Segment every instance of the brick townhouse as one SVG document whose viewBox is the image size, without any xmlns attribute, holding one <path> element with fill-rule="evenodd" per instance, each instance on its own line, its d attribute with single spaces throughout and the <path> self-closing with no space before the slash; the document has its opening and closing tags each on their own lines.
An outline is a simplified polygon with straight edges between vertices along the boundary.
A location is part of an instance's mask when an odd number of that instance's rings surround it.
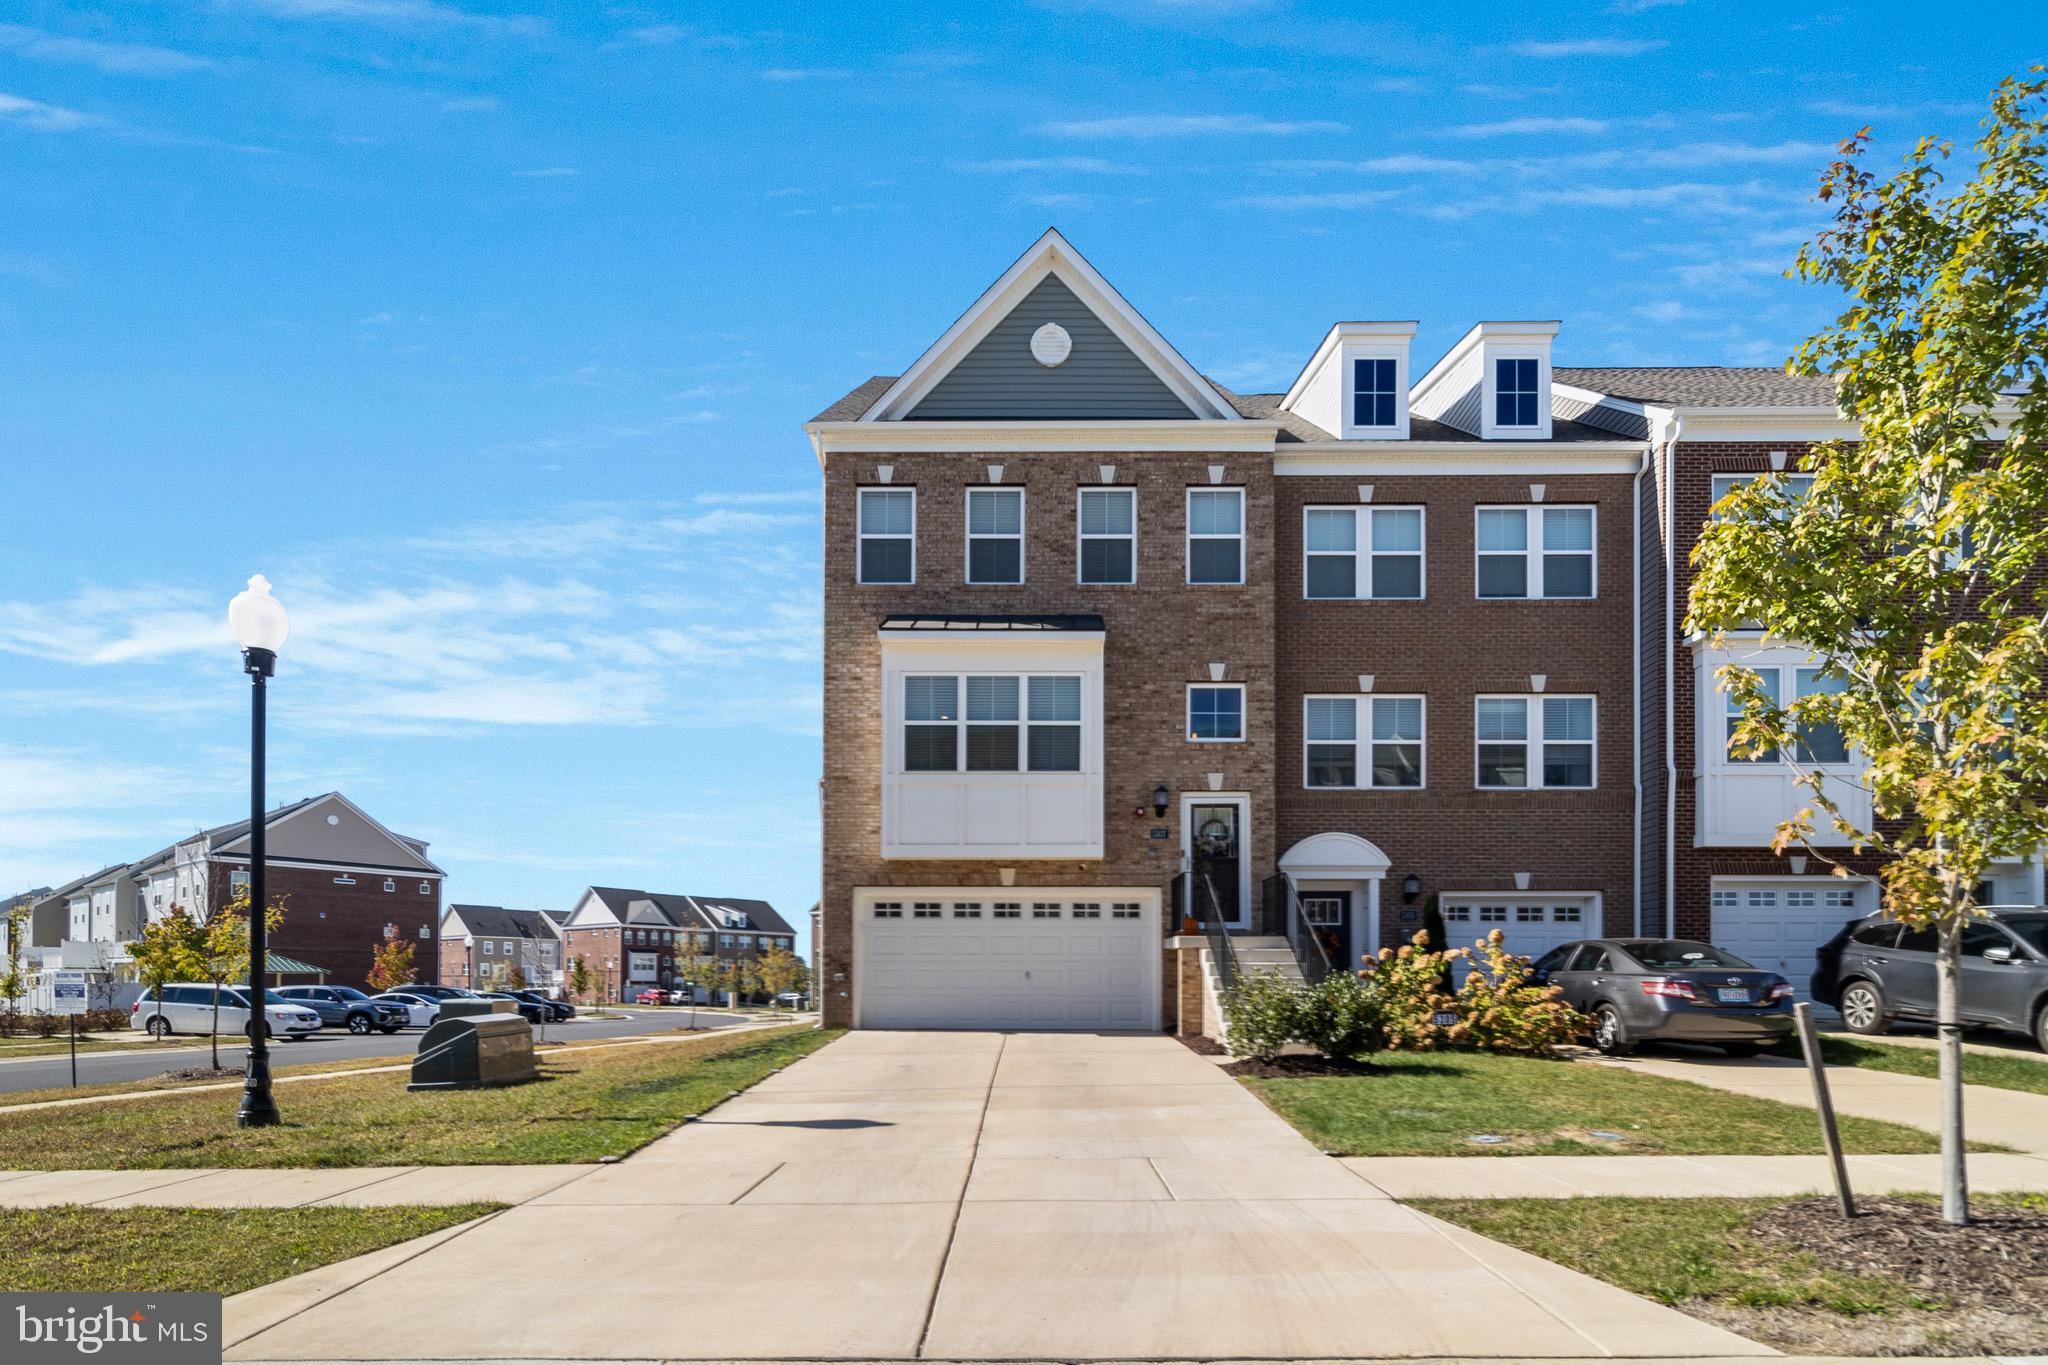
<svg viewBox="0 0 2048 1365">
<path fill-rule="evenodd" d="M 451 903 L 441 920 L 439 981 L 471 989 L 489 989 L 497 971 L 517 968 L 527 987 L 553 993 L 562 991 L 561 930 L 556 915 L 545 910 Z"/>
<path fill-rule="evenodd" d="M 285 903 L 284 923 L 270 936 L 270 951 L 324 969 L 328 983 L 362 985 L 387 931 L 413 941 L 421 981 L 435 981 L 443 871 L 428 858 L 426 842 L 392 832 L 340 793 L 332 792 L 279 806 L 265 817 L 267 894 Z M 249 858 L 248 819 L 198 832 L 133 862 L 110 866 L 47 894 L 32 910 L 32 942 L 74 966 L 102 961 L 117 974 L 126 975 L 127 945 L 139 938 L 142 927 L 181 905 L 202 919 L 226 904 L 246 881 Z"/>
<path fill-rule="evenodd" d="M 746 962 L 774 948 L 795 952 L 794 932 L 774 907 L 765 901 L 591 886 L 580 896 L 559 927 L 563 943 L 563 969 L 566 974 L 581 956 L 596 982 L 593 992 L 599 999 L 620 1001 L 647 987 L 673 988 L 682 984 L 682 963 L 692 956 L 713 955 L 726 962 Z"/>
<path fill-rule="evenodd" d="M 1058 232 L 1047 232 L 902 374 L 869 379 L 805 425 L 824 473 L 825 737 L 817 990 L 829 1024 L 875 1027 L 1176 1027 L 1199 1018 L 1189 914 L 1244 935 L 1287 936 L 1344 963 L 1412 937 L 1431 897 L 1461 940 L 1497 927 L 1522 954 L 1601 931 L 1705 934 L 1803 980 L 1813 945 L 1874 901 L 1874 888 L 1768 852 L 1771 828 L 1798 807 L 1783 771 L 1727 761 L 1712 652 L 1681 636 L 1687 553 L 1725 479 L 1796 461 L 1809 442 L 1841 433 L 1827 385 L 1754 369 L 1573 368 L 1553 363 L 1557 322 L 1479 321 L 1432 365 L 1410 354 L 1415 322 L 1341 322 L 1328 329 L 1287 393 L 1236 394 L 1200 375 Z M 1725 652 L 1781 660 L 1788 686 L 1817 685 L 1793 648 L 1749 640 Z M 2009 899 L 2040 899 L 2039 867 L 2016 863 Z"/>
</svg>

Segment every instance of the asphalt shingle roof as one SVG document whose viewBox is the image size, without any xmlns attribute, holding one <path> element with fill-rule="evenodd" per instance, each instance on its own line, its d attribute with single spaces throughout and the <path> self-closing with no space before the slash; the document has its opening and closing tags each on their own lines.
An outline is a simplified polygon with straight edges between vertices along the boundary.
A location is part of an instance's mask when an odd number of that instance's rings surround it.
<svg viewBox="0 0 2048 1365">
<path fill-rule="evenodd" d="M 650 893 L 635 889 L 592 886 L 590 890 L 624 923 L 629 919 L 631 907 L 637 904 L 652 905 L 678 928 L 744 929 L 788 935 L 794 931 L 768 902 L 752 899 L 715 897 L 674 893 Z M 728 926 L 709 913 L 706 907 L 724 907 L 747 916 L 748 924 Z"/>
<path fill-rule="evenodd" d="M 1831 411 L 1835 409 L 1835 384 L 1833 378 L 1790 375 L 1775 367 L 1686 366 L 1672 367 L 1556 367 L 1553 372 L 1556 381 L 1623 399 L 1677 407 L 1811 407 Z"/>
<path fill-rule="evenodd" d="M 519 910 L 502 907 L 465 904 L 451 904 L 448 909 L 471 935 L 495 937 L 521 937 L 533 939 L 551 939 L 555 937 L 547 911 L 535 910 Z"/>
</svg>

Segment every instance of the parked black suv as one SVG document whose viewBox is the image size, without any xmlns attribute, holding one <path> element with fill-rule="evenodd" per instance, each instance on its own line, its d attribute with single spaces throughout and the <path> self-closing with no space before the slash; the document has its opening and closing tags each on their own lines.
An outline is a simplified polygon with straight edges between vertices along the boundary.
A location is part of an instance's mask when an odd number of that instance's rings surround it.
<svg viewBox="0 0 2048 1365">
<path fill-rule="evenodd" d="M 1848 926 L 1817 954 L 1820 964 L 1811 986 L 1816 999 L 1838 1008 L 1848 1029 L 1863 1034 L 1883 1034 L 1895 1019 L 1932 1020 L 1935 1016 L 1937 935 L 1933 929 L 1914 930 L 1876 915 Z M 2031 1034 L 2039 1045 L 2048 1050 L 2048 910 L 1993 911 L 1963 930 L 1960 1014 L 1966 1025 L 2008 1028 Z"/>
<path fill-rule="evenodd" d="M 276 988 L 274 993 L 286 1001 L 310 1009 L 319 1015 L 323 1024 L 345 1026 L 350 1033 L 365 1034 L 377 1030 L 387 1033 L 397 1032 L 407 1025 L 407 1013 L 403 1008 L 389 1003 L 375 1001 L 361 991 L 346 986 L 292 986 Z"/>
<path fill-rule="evenodd" d="M 550 1020 L 555 1021 L 565 1020 L 574 1017 L 576 1013 L 574 1006 L 567 1001 L 554 998 L 532 989 L 517 989 L 506 993 L 547 1009 Z"/>
</svg>

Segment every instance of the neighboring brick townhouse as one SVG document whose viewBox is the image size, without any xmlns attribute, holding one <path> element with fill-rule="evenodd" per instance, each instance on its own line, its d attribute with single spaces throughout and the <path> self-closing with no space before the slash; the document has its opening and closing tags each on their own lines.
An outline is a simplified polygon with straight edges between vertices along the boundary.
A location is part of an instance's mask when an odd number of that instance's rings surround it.
<svg viewBox="0 0 2048 1365">
<path fill-rule="evenodd" d="M 1058 232 L 1047 232 L 902 374 L 871 378 L 805 425 L 824 472 L 825 720 L 822 899 L 814 945 L 818 994 L 830 1026 L 1150 1028 L 1193 1025 L 1191 910 L 1249 934 L 1312 939 L 1340 964 L 1412 937 L 1432 896 L 1461 940 L 1498 927 L 1522 954 L 1602 931 L 1707 934 L 1804 982 L 1814 945 L 1874 900 L 1873 888 L 1768 852 L 1771 828 L 1798 807 L 1781 775 L 1725 763 L 1708 656 L 1682 637 L 1683 567 L 1720 475 L 1771 468 L 1839 429 L 1828 384 L 1755 369 L 1587 369 L 1554 364 L 1556 321 L 1480 321 L 1430 366 L 1410 355 L 1414 321 L 1344 322 L 1329 328 L 1287 393 L 1235 394 L 1201 375 Z M 2016 864 L 2009 899 L 2040 900 L 2039 867 Z"/>
<path fill-rule="evenodd" d="M 518 910 L 495 906 L 451 904 L 440 924 L 440 983 L 473 989 L 489 989 L 498 971 L 517 969 L 527 987 L 552 993 L 563 992 L 562 942 L 560 921 L 567 916 L 539 909 Z"/>
<path fill-rule="evenodd" d="M 712 955 L 730 962 L 744 962 L 774 948 L 795 952 L 794 931 L 772 905 L 764 901 L 590 886 L 561 923 L 565 971 L 572 971 L 575 959 L 583 958 L 596 983 L 593 992 L 601 1000 L 623 1001 L 647 987 L 674 988 L 683 984 L 679 964 L 692 956 Z"/>
<path fill-rule="evenodd" d="M 427 857 L 426 842 L 391 832 L 337 791 L 279 806 L 265 817 L 267 895 L 286 904 L 282 925 L 269 938 L 271 951 L 325 969 L 327 983 L 361 986 L 388 931 L 415 941 L 417 965 L 430 982 L 439 957 L 437 936 L 444 872 Z M 132 863 L 118 864 L 50 892 L 32 911 L 32 942 L 41 947 L 60 949 L 64 961 L 83 961 L 82 949 L 102 950 L 115 973 L 126 976 L 127 945 L 139 938 L 142 927 L 181 905 L 202 919 L 226 904 L 246 880 L 250 856 L 248 819 L 195 833 Z"/>
</svg>

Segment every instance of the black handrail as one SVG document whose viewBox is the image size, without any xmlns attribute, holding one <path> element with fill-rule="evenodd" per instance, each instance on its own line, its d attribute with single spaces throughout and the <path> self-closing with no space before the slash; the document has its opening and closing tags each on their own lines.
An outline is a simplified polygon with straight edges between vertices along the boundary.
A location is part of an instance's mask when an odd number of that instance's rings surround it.
<svg viewBox="0 0 2048 1365">
<path fill-rule="evenodd" d="M 1334 969 L 1315 929 L 1307 920 L 1294 885 L 1291 880 L 1286 883 L 1287 917 L 1287 934 L 1304 983 L 1314 987 L 1329 976 Z"/>
<path fill-rule="evenodd" d="M 1198 873 L 1191 871 L 1187 875 L 1194 893 L 1193 902 L 1195 916 L 1198 924 L 1208 939 L 1213 964 L 1217 973 L 1219 991 L 1228 991 L 1234 987 L 1241 974 L 1226 922 L 1222 916 L 1212 880 L 1206 869 Z"/>
</svg>

